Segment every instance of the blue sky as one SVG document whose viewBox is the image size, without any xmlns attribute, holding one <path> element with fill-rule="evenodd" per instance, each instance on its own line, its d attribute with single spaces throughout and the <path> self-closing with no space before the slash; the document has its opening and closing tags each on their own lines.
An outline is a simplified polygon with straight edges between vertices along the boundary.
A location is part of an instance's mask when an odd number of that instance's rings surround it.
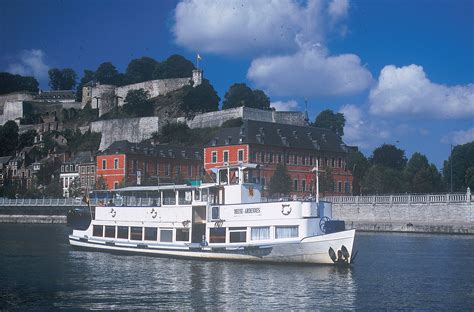
<svg viewBox="0 0 474 312">
<path fill-rule="evenodd" d="M 406 151 L 407 157 L 417 151 L 427 155 L 430 161 L 440 167 L 449 154 L 451 144 L 461 144 L 474 140 L 474 1 L 424 0 L 404 1 L 357 1 L 339 0 L 317 1 L 148 1 L 12 1 L 0 0 L 0 70 L 36 76 L 43 89 L 48 89 L 47 69 L 54 67 L 72 67 L 81 77 L 84 69 L 95 69 L 103 61 L 110 61 L 122 72 L 131 59 L 147 55 L 161 61 L 175 52 L 194 61 L 196 51 L 201 54 L 205 77 L 211 81 L 222 99 L 229 86 L 235 82 L 246 82 L 250 87 L 264 89 L 277 109 L 303 110 L 305 97 L 308 102 L 308 112 L 312 120 L 322 110 L 328 108 L 344 113 L 347 118 L 344 141 L 358 146 L 367 156 L 382 143 L 395 144 Z"/>
</svg>

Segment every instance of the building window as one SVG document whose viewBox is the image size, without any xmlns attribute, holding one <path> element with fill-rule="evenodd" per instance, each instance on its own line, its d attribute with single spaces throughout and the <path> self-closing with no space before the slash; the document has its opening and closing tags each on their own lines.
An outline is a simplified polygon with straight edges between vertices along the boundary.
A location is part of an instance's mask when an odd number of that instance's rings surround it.
<svg viewBox="0 0 474 312">
<path fill-rule="evenodd" d="M 294 181 L 294 191 L 298 191 L 298 181 L 296 178 Z"/>
<path fill-rule="evenodd" d="M 244 161 L 244 151 L 242 150 L 238 150 L 238 161 L 244 162 L 242 161 Z"/>
<path fill-rule="evenodd" d="M 175 171 L 176 175 L 180 175 L 181 173 L 181 166 L 180 165 L 176 165 L 175 167 Z"/>
<path fill-rule="evenodd" d="M 137 160 L 133 160 L 132 163 L 132 173 L 136 173 L 138 170 L 138 162 Z"/>
<path fill-rule="evenodd" d="M 228 163 L 229 159 L 229 153 L 228 151 L 224 151 L 223 154 L 223 161 L 224 163 Z"/>
<path fill-rule="evenodd" d="M 192 178 L 193 176 L 193 167 L 190 163 L 190 165 L 188 165 L 188 177 Z"/>
<path fill-rule="evenodd" d="M 276 226 L 275 229 L 275 238 L 278 239 L 290 238 L 294 238 L 298 237 L 298 226 Z"/>
<path fill-rule="evenodd" d="M 115 189 L 117 189 L 119 186 L 119 182 L 117 181 L 115 181 L 113 187 Z"/>
<path fill-rule="evenodd" d="M 215 151 L 214 150 L 211 154 L 211 162 L 213 163 L 217 163 L 217 152 Z"/>
<path fill-rule="evenodd" d="M 155 168 L 155 174 L 158 175 L 159 175 L 159 164 L 157 161 Z"/>
<path fill-rule="evenodd" d="M 341 193 L 342 191 L 342 182 L 340 181 L 338 181 L 338 192 Z"/>
<path fill-rule="evenodd" d="M 247 231 L 246 227 L 237 227 L 233 228 L 229 228 L 230 243 L 237 243 L 246 242 L 246 237 Z"/>
<path fill-rule="evenodd" d="M 270 239 L 270 228 L 268 227 L 252 227 L 251 230 L 251 240 L 266 240 Z"/>
<path fill-rule="evenodd" d="M 157 239 L 157 228 L 147 227 L 145 227 L 145 240 L 152 241 L 156 241 Z"/>
<path fill-rule="evenodd" d="M 261 178 L 261 183 L 262 187 L 265 187 L 266 183 L 266 178 L 264 177 Z"/>
<path fill-rule="evenodd" d="M 341 168 L 342 168 L 342 159 L 340 158 L 338 158 L 338 167 Z"/>
<path fill-rule="evenodd" d="M 350 193 L 350 182 L 346 181 L 345 184 L 345 193 Z"/>
<path fill-rule="evenodd" d="M 301 181 L 301 186 L 302 192 L 306 192 L 306 181 L 304 180 Z"/>
<path fill-rule="evenodd" d="M 170 229 L 161 229 L 160 232 L 160 242 L 172 242 L 172 237 L 173 231 Z"/>
<path fill-rule="evenodd" d="M 260 163 L 265 163 L 265 153 L 264 152 L 260 152 Z"/>
<path fill-rule="evenodd" d="M 107 166 L 106 165 L 107 163 L 105 159 L 103 160 L 102 161 L 102 169 L 105 170 Z"/>
<path fill-rule="evenodd" d="M 128 236 L 129 228 L 125 226 L 118 226 L 117 233 L 117 238 L 126 239 L 128 239 Z"/>
<path fill-rule="evenodd" d="M 171 166 L 168 162 L 166 165 L 165 163 L 165 169 L 164 167 L 165 171 L 164 169 L 165 176 L 170 176 L 170 168 Z"/>
<path fill-rule="evenodd" d="M 144 162 L 144 175 L 147 175 L 148 173 L 148 162 L 146 159 Z"/>
<path fill-rule="evenodd" d="M 331 165 L 334 169 L 335 167 L 335 158 L 331 158 Z"/>
<path fill-rule="evenodd" d="M 116 227 L 114 226 L 105 226 L 105 237 L 110 238 L 115 238 Z"/>
<path fill-rule="evenodd" d="M 130 230 L 130 240 L 142 240 L 142 236 L 143 228 L 141 227 L 131 227 Z"/>
<path fill-rule="evenodd" d="M 176 241 L 180 241 L 189 242 L 189 229 L 187 228 L 179 228 L 181 229 L 176 229 Z"/>
<path fill-rule="evenodd" d="M 222 228 L 211 228 L 210 231 L 210 243 L 225 243 L 226 235 L 226 228 L 224 227 L 220 227 Z"/>
<path fill-rule="evenodd" d="M 119 161 L 116 157 L 116 159 L 114 159 L 114 169 L 118 169 L 119 165 Z"/>
</svg>

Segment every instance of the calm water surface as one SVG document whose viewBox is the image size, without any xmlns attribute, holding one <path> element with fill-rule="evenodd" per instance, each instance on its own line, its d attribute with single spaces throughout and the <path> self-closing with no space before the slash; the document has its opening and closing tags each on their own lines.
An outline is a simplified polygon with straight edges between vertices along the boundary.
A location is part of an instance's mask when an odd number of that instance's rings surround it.
<svg viewBox="0 0 474 312">
<path fill-rule="evenodd" d="M 195 309 L 308 309 L 312 310 L 371 309 L 473 310 L 474 304 L 474 236 L 417 235 L 411 234 L 370 234 L 358 233 L 355 248 L 360 251 L 355 264 L 351 269 L 320 266 L 277 265 L 166 259 L 147 256 L 127 256 L 96 252 L 75 251 L 67 244 L 68 229 L 63 225 L 18 225 L 0 224 L 0 309 L 42 309 L 65 308 L 102 309 L 161 309 L 172 310 Z"/>
</svg>

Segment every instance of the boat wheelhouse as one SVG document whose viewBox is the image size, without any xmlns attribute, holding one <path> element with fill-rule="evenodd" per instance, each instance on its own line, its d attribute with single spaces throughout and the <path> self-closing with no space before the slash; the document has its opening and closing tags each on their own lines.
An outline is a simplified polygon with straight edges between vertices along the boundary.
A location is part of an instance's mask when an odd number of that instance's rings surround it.
<svg viewBox="0 0 474 312">
<path fill-rule="evenodd" d="M 72 246 L 93 249 L 123 252 L 130 252 L 189 258 L 237 260 L 275 262 L 317 263 L 325 264 L 351 262 L 355 230 L 345 230 L 343 221 L 332 220 L 332 208 L 330 203 L 319 201 L 317 196 L 312 200 L 291 200 L 283 197 L 273 201 L 262 198 L 259 185 L 251 182 L 251 172 L 257 167 L 250 164 L 216 169 L 216 183 L 208 183 L 192 185 L 136 186 L 115 190 L 114 198 L 103 206 L 95 206 L 95 212 L 86 212 L 80 217 L 68 216 L 74 229 L 68 240 Z"/>
</svg>

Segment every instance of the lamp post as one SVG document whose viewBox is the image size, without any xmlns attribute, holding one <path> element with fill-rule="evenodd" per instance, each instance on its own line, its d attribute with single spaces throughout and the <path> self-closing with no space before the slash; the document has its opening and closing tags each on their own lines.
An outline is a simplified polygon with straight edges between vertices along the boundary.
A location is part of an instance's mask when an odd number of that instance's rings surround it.
<svg viewBox="0 0 474 312">
<path fill-rule="evenodd" d="M 450 191 L 452 194 L 453 190 L 453 146 L 451 143 L 451 148 L 450 171 Z"/>
</svg>

